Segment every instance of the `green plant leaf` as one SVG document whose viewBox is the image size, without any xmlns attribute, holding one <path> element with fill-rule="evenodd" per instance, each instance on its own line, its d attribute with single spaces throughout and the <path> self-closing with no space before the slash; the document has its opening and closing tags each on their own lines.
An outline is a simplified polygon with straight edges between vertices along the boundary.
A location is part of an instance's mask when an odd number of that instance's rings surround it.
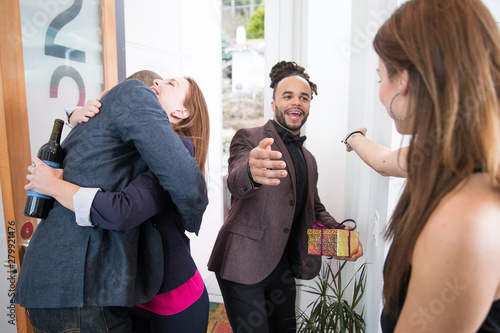
<svg viewBox="0 0 500 333">
<path fill-rule="evenodd" d="M 316 296 L 317 298 L 306 307 L 306 311 L 297 310 L 298 326 L 297 325 L 298 332 L 310 333 L 347 332 L 365 332 L 365 323 L 362 316 L 363 308 L 361 313 L 356 312 L 357 307 L 361 304 L 364 294 L 366 279 L 366 263 L 363 263 L 349 279 L 345 287 L 342 282 L 342 271 L 349 262 L 345 261 L 341 263 L 338 271 L 334 273 L 330 265 L 325 265 L 320 272 L 313 286 L 298 285 L 304 287 L 304 291 Z M 345 294 L 352 284 L 352 296 L 351 305 L 344 297 Z M 310 315 L 305 314 L 310 308 Z"/>
</svg>

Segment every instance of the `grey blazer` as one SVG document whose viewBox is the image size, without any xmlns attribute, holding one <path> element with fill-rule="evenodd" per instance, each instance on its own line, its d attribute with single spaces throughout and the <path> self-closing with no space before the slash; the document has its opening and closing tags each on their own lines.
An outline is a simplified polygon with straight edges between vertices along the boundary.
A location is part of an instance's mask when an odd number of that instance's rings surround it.
<svg viewBox="0 0 500 333">
<path fill-rule="evenodd" d="M 230 147 L 228 186 L 231 193 L 231 205 L 228 216 L 217 237 L 208 265 L 209 270 L 216 272 L 224 279 L 243 284 L 255 284 L 267 277 L 277 265 L 286 247 L 290 234 L 295 208 L 296 178 L 292 160 L 284 143 L 274 127 L 273 123 L 270 121 L 261 127 L 240 130 L 235 134 Z M 307 149 L 302 148 L 308 170 L 308 192 L 300 224 L 299 238 L 297 243 L 298 249 L 294 249 L 298 254 L 291 263 L 295 278 L 312 279 L 318 274 L 321 266 L 321 256 L 307 255 L 307 230 L 315 219 L 331 225 L 337 225 L 336 221 L 325 209 L 319 198 L 317 189 L 318 173 L 315 158 Z M 280 185 L 255 188 L 248 175 L 249 152 L 265 137 L 274 137 L 274 142 L 270 149 L 282 152 L 283 158 L 287 165 L 288 176 L 281 179 Z"/>
<path fill-rule="evenodd" d="M 81 227 L 76 224 L 74 213 L 56 202 L 47 219 L 41 221 L 34 234 L 25 255 L 16 290 L 15 301 L 23 307 L 49 308 L 70 307 L 79 307 L 83 305 L 104 306 L 130 306 L 150 300 L 159 289 L 163 275 L 163 261 L 160 235 L 150 222 L 126 232 L 106 230 L 95 227 Z M 116 86 L 103 97 L 101 111 L 96 117 L 75 127 L 69 134 L 62 145 L 66 152 L 64 163 L 64 179 L 84 187 L 98 187 L 105 191 L 119 191 L 148 167 L 156 175 L 164 189 L 168 191 L 182 218 L 188 223 L 193 223 L 201 218 L 208 202 L 205 181 L 196 163 L 173 130 L 166 115 L 153 91 L 140 81 L 128 80 Z"/>
</svg>

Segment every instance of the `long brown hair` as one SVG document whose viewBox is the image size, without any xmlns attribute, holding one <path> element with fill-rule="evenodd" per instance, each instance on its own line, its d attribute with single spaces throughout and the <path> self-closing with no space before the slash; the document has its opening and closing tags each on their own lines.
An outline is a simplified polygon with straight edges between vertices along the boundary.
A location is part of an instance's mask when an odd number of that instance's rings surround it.
<svg viewBox="0 0 500 333">
<path fill-rule="evenodd" d="M 180 136 L 190 138 L 194 144 L 195 159 L 203 175 L 205 174 L 205 165 L 207 156 L 210 132 L 208 109 L 203 93 L 195 80 L 189 77 L 184 77 L 190 83 L 189 91 L 186 96 L 184 101 L 184 105 L 189 112 L 189 117 L 179 123 L 174 125 L 174 129 Z"/>
<path fill-rule="evenodd" d="M 492 184 L 497 186 L 500 179 L 500 112 L 499 108 L 500 84 L 500 36 L 498 27 L 491 14 L 480 0 L 411 0 L 402 5 L 380 28 L 374 40 L 374 48 L 388 69 L 389 75 L 408 71 L 408 114 L 414 116 L 414 127 L 408 155 L 408 177 L 406 186 L 393 214 L 386 236 L 393 238 L 392 249 L 387 258 L 384 277 L 384 297 L 387 309 L 397 313 L 401 294 L 401 285 L 409 277 L 411 260 L 415 244 L 430 216 L 444 197 L 477 169 L 489 172 Z"/>
</svg>

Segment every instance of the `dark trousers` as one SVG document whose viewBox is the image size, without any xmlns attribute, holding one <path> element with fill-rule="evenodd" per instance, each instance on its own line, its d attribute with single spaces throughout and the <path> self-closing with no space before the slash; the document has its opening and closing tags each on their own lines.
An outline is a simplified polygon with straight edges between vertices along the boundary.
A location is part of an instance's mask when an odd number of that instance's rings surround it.
<svg viewBox="0 0 500 333">
<path fill-rule="evenodd" d="M 262 281 L 258 283 L 250 285 L 241 284 L 222 279 L 218 273 L 216 275 L 222 294 L 227 315 L 233 331 L 233 333 L 272 333 L 295 332 L 296 328 L 295 308 L 296 290 L 295 280 L 292 274 L 288 260 L 285 255 L 272 273 Z"/>
<path fill-rule="evenodd" d="M 28 315 L 35 332 L 58 333 L 66 332 L 77 333 L 132 333 L 132 325 L 129 317 L 127 308 L 123 307 L 107 307 L 86 306 L 79 308 L 31 308 L 27 309 Z"/>
<path fill-rule="evenodd" d="M 133 325 L 133 329 L 135 333 L 196 333 L 207 332 L 209 312 L 209 300 L 206 288 L 200 298 L 188 308 L 176 314 L 172 315 L 163 316 L 138 307 L 134 307 L 129 310 Z"/>
</svg>

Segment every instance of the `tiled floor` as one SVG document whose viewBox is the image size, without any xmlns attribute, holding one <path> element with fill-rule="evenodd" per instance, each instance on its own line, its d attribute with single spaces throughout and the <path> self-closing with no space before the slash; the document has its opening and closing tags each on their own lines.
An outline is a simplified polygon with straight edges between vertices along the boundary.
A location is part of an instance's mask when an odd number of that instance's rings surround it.
<svg viewBox="0 0 500 333">
<path fill-rule="evenodd" d="M 209 324 L 208 325 L 207 333 L 231 333 L 232 331 L 226 316 L 224 305 L 221 303 L 216 303 L 210 302 Z"/>
</svg>

